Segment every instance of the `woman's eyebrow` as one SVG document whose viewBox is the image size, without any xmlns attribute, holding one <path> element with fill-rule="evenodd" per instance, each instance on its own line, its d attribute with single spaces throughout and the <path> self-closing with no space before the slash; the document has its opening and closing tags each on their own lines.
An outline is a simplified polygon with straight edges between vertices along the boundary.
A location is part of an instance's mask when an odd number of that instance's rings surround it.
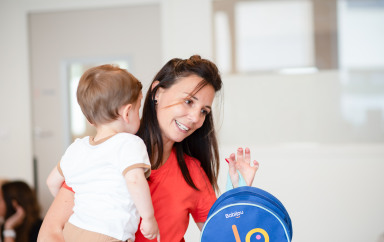
<svg viewBox="0 0 384 242">
<path fill-rule="evenodd" d="M 186 93 L 185 91 L 185 94 L 189 95 L 189 97 L 193 99 L 198 100 L 198 98 L 194 96 L 190 96 L 192 95 L 190 93 Z M 207 105 L 205 107 L 211 110 L 212 110 L 211 106 Z"/>
</svg>

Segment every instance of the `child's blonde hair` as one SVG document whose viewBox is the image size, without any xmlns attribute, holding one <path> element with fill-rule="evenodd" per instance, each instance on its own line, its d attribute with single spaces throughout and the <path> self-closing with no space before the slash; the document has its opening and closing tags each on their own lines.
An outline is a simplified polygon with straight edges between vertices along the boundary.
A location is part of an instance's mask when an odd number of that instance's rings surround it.
<svg viewBox="0 0 384 242">
<path fill-rule="evenodd" d="M 80 79 L 77 91 L 77 99 L 83 113 L 89 122 L 94 125 L 107 123 L 116 119 L 119 114 L 119 110 L 123 105 L 130 104 L 135 105 L 138 99 L 142 89 L 142 84 L 130 73 L 126 70 L 114 65 L 107 64 L 88 69 L 82 76 Z"/>
</svg>

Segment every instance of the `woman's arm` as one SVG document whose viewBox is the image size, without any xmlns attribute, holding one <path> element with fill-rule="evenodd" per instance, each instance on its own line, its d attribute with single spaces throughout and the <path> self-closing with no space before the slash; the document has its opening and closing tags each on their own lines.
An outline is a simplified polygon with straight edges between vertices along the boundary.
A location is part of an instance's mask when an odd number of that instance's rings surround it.
<svg viewBox="0 0 384 242">
<path fill-rule="evenodd" d="M 227 160 L 229 164 L 229 172 L 233 186 L 233 187 L 237 187 L 238 185 L 239 177 L 237 171 L 237 170 L 240 172 L 248 186 L 252 186 L 253 181 L 256 173 L 259 167 L 259 163 L 256 160 L 252 161 L 253 165 L 251 165 L 251 159 L 250 150 L 249 148 L 245 148 L 245 155 L 243 149 L 244 148 L 238 148 L 237 153 L 237 159 L 236 161 L 236 156 L 233 152 Z"/>
<path fill-rule="evenodd" d="M 50 207 L 44 219 L 41 227 L 39 233 L 37 241 L 40 242 L 53 242 L 51 241 L 60 242 L 64 242 L 63 233 L 63 229 L 65 224 L 73 212 L 74 200 L 74 193 L 67 189 L 62 187 L 59 191 L 53 202 Z"/>
</svg>

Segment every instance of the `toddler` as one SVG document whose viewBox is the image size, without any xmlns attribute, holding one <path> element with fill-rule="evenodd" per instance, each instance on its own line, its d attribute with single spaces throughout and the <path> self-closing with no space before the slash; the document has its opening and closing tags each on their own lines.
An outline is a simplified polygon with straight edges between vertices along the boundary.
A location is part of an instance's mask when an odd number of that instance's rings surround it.
<svg viewBox="0 0 384 242">
<path fill-rule="evenodd" d="M 87 70 L 80 79 L 77 91 L 77 99 L 82 111 L 89 122 L 97 128 L 95 137 L 85 137 L 74 141 L 67 149 L 58 165 L 51 172 L 47 180 L 47 184 L 51 193 L 55 196 L 64 182 L 74 190 L 75 196 L 73 213 L 64 227 L 63 233 L 65 241 L 134 241 L 141 215 L 142 221 L 139 229 L 147 239 L 156 239 L 160 242 L 158 226 L 154 216 L 154 212 L 147 180 L 151 168 L 145 144 L 136 134 L 140 124 L 139 112 L 142 96 L 142 85 L 134 76 L 127 71 L 113 65 L 102 65 Z"/>
</svg>

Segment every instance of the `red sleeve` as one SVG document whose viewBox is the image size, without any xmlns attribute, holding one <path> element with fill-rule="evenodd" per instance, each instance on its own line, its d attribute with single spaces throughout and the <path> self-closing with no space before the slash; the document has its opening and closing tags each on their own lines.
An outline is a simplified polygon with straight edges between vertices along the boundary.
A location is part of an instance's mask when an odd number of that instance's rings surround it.
<svg viewBox="0 0 384 242">
<path fill-rule="evenodd" d="M 65 181 L 62 186 L 62 188 L 68 189 L 69 190 L 73 192 L 74 192 L 72 188 L 67 185 Z"/>
<path fill-rule="evenodd" d="M 207 218 L 210 209 L 216 200 L 217 200 L 216 195 L 214 191 L 212 186 L 209 181 L 208 178 L 203 170 L 199 164 L 198 168 L 195 174 L 190 176 L 201 178 L 199 179 L 194 179 L 195 184 L 197 185 L 200 191 L 196 192 L 196 206 L 190 211 L 193 218 L 196 223 L 199 222 L 205 222 Z"/>
<path fill-rule="evenodd" d="M 201 195 L 199 199 L 196 207 L 195 210 L 191 211 L 191 214 L 194 219 L 195 223 L 202 222 L 204 223 L 207 219 L 208 214 L 210 209 L 214 203 L 217 199 L 212 188 L 212 193 L 205 193 L 205 195 Z M 200 191 L 203 193 L 206 191 Z"/>
</svg>

